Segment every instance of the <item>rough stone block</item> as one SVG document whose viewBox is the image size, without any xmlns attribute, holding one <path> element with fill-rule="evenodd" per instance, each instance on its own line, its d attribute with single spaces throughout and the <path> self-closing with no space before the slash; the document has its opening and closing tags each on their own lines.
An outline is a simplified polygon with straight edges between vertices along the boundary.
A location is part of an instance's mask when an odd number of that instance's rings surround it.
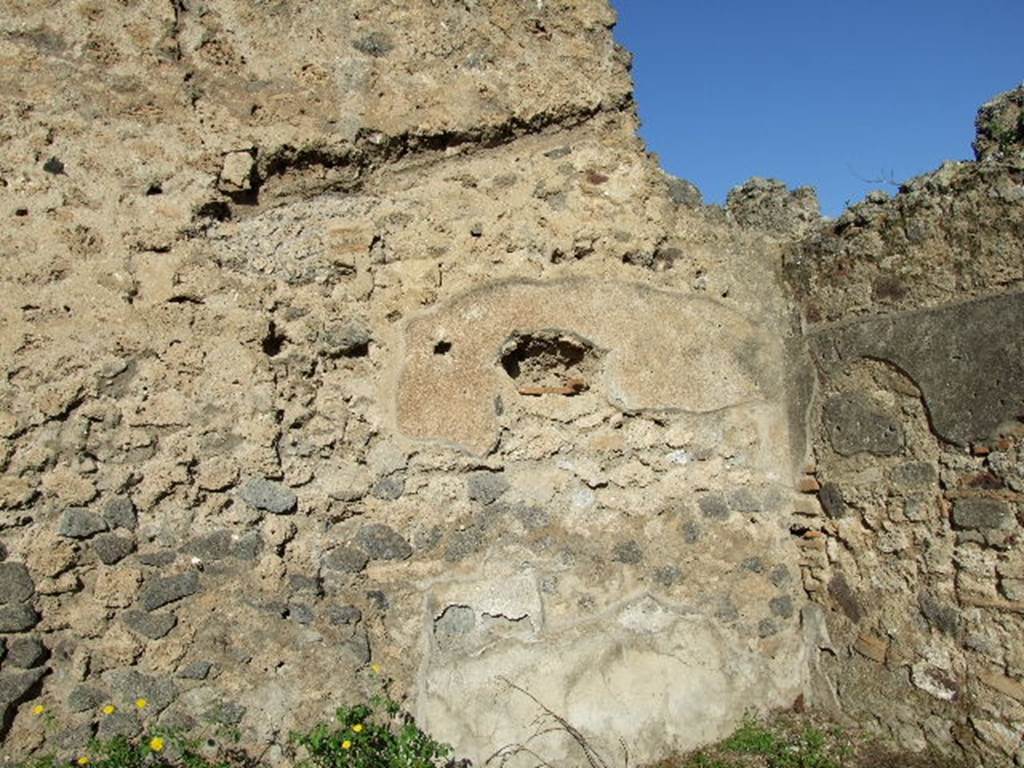
<svg viewBox="0 0 1024 768">
<path fill-rule="evenodd" d="M 750 488 L 742 487 L 733 490 L 729 492 L 727 501 L 730 508 L 740 513 L 749 515 L 761 513 L 764 509 L 764 504 L 761 497 Z"/>
<path fill-rule="evenodd" d="M 75 686 L 71 691 L 67 700 L 67 706 L 71 711 L 76 713 L 96 710 L 109 701 L 109 695 L 107 691 L 93 685 L 81 684 Z"/>
<path fill-rule="evenodd" d="M 252 190 L 255 159 L 251 150 L 237 150 L 225 154 L 218 182 L 218 189 L 229 194 Z"/>
<path fill-rule="evenodd" d="M 370 331 L 361 321 L 351 321 L 345 323 L 329 326 L 320 334 L 320 346 L 324 354 L 330 357 L 359 357 L 367 355 L 372 338 Z"/>
<path fill-rule="evenodd" d="M 118 711 L 111 715 L 105 716 L 99 721 L 97 735 L 102 740 L 109 740 L 117 737 L 134 738 L 142 732 L 143 723 L 134 713 Z"/>
<path fill-rule="evenodd" d="M 865 453 L 881 456 L 895 455 L 903 450 L 904 436 L 902 428 L 896 419 L 867 397 L 858 393 L 833 396 L 827 400 L 824 406 L 823 421 L 824 430 L 833 449 L 841 455 L 848 456 Z"/>
<path fill-rule="evenodd" d="M 17 602 L 25 602 L 35 594 L 35 584 L 27 567 L 23 563 L 12 561 L 0 562 L 0 605 Z"/>
<path fill-rule="evenodd" d="M 330 624 L 337 625 L 353 625 L 359 623 L 362 619 L 362 612 L 357 607 L 349 605 L 329 605 L 326 610 L 327 619 Z"/>
<path fill-rule="evenodd" d="M 922 613 L 930 624 L 945 634 L 955 637 L 959 633 L 960 625 L 960 614 L 958 609 L 953 603 L 927 591 L 921 591 L 918 596 L 918 604 Z"/>
<path fill-rule="evenodd" d="M 866 657 L 880 664 L 885 662 L 889 644 L 888 640 L 874 635 L 866 634 L 861 634 L 857 638 L 854 644 L 854 650 Z"/>
<path fill-rule="evenodd" d="M 7 660 L 11 665 L 24 669 L 32 669 L 43 663 L 49 657 L 49 652 L 38 637 L 19 637 L 10 639 L 7 646 Z"/>
<path fill-rule="evenodd" d="M 938 473 L 935 465 L 929 462 L 916 461 L 899 464 L 891 470 L 890 477 L 891 481 L 897 489 L 903 492 L 928 489 L 936 485 L 938 481 Z"/>
<path fill-rule="evenodd" d="M 996 529 L 1004 529 L 1010 527 L 1014 521 L 1014 517 L 1007 503 L 997 499 L 982 497 L 969 497 L 955 500 L 953 507 L 953 523 L 960 528 L 977 530 Z"/>
<path fill-rule="evenodd" d="M 180 549 L 184 554 L 196 557 L 204 561 L 213 562 L 230 556 L 233 552 L 235 543 L 230 531 L 222 529 L 194 539 Z"/>
<path fill-rule="evenodd" d="M 135 530 L 137 522 L 136 508 L 130 498 L 126 496 L 115 496 L 108 500 L 103 508 L 102 515 L 110 527 L 115 528 L 119 527 L 128 530 Z"/>
<path fill-rule="evenodd" d="M 635 565 L 641 563 L 644 558 L 643 552 L 638 543 L 634 540 L 630 540 L 618 543 L 613 547 L 612 558 L 614 561 L 629 565 Z"/>
<path fill-rule="evenodd" d="M 177 674 L 178 678 L 187 679 L 202 680 L 207 678 L 211 671 L 213 666 L 209 661 L 199 660 L 188 663 L 179 669 Z"/>
<path fill-rule="evenodd" d="M 6 671 L 0 672 L 0 739 L 5 735 L 13 714 L 19 704 L 31 698 L 46 670 L 40 669 L 26 671 L 10 672 Z"/>
<path fill-rule="evenodd" d="M 376 498 L 387 501 L 392 501 L 396 500 L 402 496 L 405 490 L 405 476 L 401 474 L 397 474 L 382 478 L 375 483 L 371 490 L 371 494 Z"/>
<path fill-rule="evenodd" d="M 152 613 L 136 610 L 132 610 L 125 613 L 123 619 L 126 626 L 134 632 L 150 640 L 157 640 L 167 635 L 177 625 L 177 619 L 172 613 Z"/>
<path fill-rule="evenodd" d="M 0 633 L 15 633 L 28 631 L 37 625 L 41 616 L 30 606 L 16 603 L 0 606 Z"/>
<path fill-rule="evenodd" d="M 791 597 L 787 596 L 780 596 L 771 599 L 769 605 L 770 610 L 772 614 L 781 618 L 786 619 L 791 618 L 794 614 L 794 605 Z"/>
<path fill-rule="evenodd" d="M 669 565 L 656 568 L 653 575 L 656 582 L 666 590 L 682 582 L 683 578 L 683 573 L 681 569 L 676 566 Z"/>
<path fill-rule="evenodd" d="M 258 533 L 254 531 L 250 531 L 234 539 L 230 554 L 234 557 L 244 561 L 253 561 L 257 559 L 264 546 L 264 541 L 262 536 Z"/>
<path fill-rule="evenodd" d="M 371 524 L 361 528 L 356 537 L 356 542 L 359 546 L 371 559 L 388 560 L 404 560 L 411 556 L 412 548 L 405 539 L 395 530 L 384 524 Z"/>
<path fill-rule="evenodd" d="M 708 493 L 698 498 L 698 506 L 702 514 L 707 518 L 714 520 L 724 520 L 728 518 L 731 513 L 727 502 L 722 494 L 716 493 Z"/>
<path fill-rule="evenodd" d="M 509 482 L 503 475 L 491 472 L 476 472 L 469 476 L 466 481 L 468 499 L 484 504 L 491 504 L 503 495 L 509 488 Z"/>
<path fill-rule="evenodd" d="M 993 673 L 980 673 L 977 678 L 987 686 L 1024 704 L 1024 683 L 1005 675 Z"/>
<path fill-rule="evenodd" d="M 370 559 L 366 552 L 354 547 L 343 546 L 333 549 L 324 555 L 321 562 L 324 569 L 346 573 L 358 573 L 366 567 Z"/>
<path fill-rule="evenodd" d="M 146 611 L 152 611 L 170 603 L 180 600 L 198 592 L 200 587 L 199 577 L 197 573 L 191 571 L 185 573 L 163 578 L 152 578 L 147 580 L 140 591 L 139 600 Z"/>
<path fill-rule="evenodd" d="M 103 678 L 113 689 L 117 700 L 129 702 L 133 702 L 140 698 L 147 701 L 147 710 L 158 714 L 177 698 L 179 691 L 177 685 L 165 676 L 149 676 L 133 668 L 112 670 L 104 674 Z"/>
<path fill-rule="evenodd" d="M 54 745 L 60 750 L 70 752 L 85 752 L 94 736 L 95 728 L 94 723 L 86 722 L 66 726 L 55 734 Z"/>
<path fill-rule="evenodd" d="M 828 592 L 835 600 L 848 619 L 857 624 L 863 616 L 863 611 L 856 594 L 842 573 L 836 573 L 828 583 Z"/>
<path fill-rule="evenodd" d="M 239 492 L 240 497 L 251 506 L 257 509 L 275 514 L 288 514 L 295 511 L 297 503 L 297 498 L 293 491 L 280 483 L 263 478 L 251 478 L 242 485 Z"/>
<path fill-rule="evenodd" d="M 769 575 L 769 579 L 775 587 L 780 588 L 790 583 L 792 577 L 789 568 L 783 564 L 779 564 L 771 568 Z"/>
<path fill-rule="evenodd" d="M 832 482 L 826 482 L 821 487 L 818 496 L 820 502 L 823 510 L 828 517 L 832 519 L 841 519 L 845 514 L 845 500 L 839 485 Z"/>
<path fill-rule="evenodd" d="M 95 537 L 92 542 L 92 547 L 101 561 L 106 565 L 113 565 L 121 561 L 135 550 L 135 543 L 133 539 L 110 533 L 105 533 Z"/>
<path fill-rule="evenodd" d="M 85 539 L 107 530 L 108 526 L 102 517 L 88 509 L 77 507 L 72 507 L 65 510 L 61 520 L 59 531 L 63 537 L 78 539 Z"/>
<path fill-rule="evenodd" d="M 137 558 L 139 563 L 143 565 L 155 568 L 163 568 L 172 564 L 177 558 L 177 553 L 172 550 L 159 550 L 156 551 L 140 553 Z"/>
</svg>

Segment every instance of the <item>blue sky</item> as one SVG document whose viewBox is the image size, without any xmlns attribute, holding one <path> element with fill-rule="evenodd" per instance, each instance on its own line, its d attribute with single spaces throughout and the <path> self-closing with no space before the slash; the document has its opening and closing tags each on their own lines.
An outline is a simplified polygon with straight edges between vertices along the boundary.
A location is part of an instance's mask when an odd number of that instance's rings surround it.
<svg viewBox="0 0 1024 768">
<path fill-rule="evenodd" d="M 857 202 L 873 189 L 897 190 L 880 179 L 902 181 L 939 166 L 945 160 L 972 159 L 973 119 L 980 104 L 1024 81 L 1024 0 L 861 0 L 853 4 L 836 0 L 711 0 L 688 2 L 673 0 L 612 0 L 620 15 L 615 37 L 634 54 L 634 76 L 643 136 L 650 151 L 658 153 L 666 170 L 697 183 L 707 202 L 723 202 L 729 189 L 754 175 L 779 178 L 791 186 L 814 185 L 827 215 L 838 215 L 847 202 Z"/>
</svg>

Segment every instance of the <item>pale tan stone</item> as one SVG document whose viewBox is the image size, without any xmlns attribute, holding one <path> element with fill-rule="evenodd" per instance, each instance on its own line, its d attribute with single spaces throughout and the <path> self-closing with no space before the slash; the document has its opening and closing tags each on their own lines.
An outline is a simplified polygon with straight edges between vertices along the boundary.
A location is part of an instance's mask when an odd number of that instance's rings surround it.
<svg viewBox="0 0 1024 768">
<path fill-rule="evenodd" d="M 862 634 L 857 637 L 853 647 L 856 651 L 866 657 L 880 663 L 884 663 L 885 661 L 889 643 L 887 639 L 872 635 L 866 634 Z"/>
<path fill-rule="evenodd" d="M 80 506 L 86 504 L 97 496 L 97 491 L 92 480 L 67 467 L 58 467 L 42 477 L 42 488 L 45 493 L 58 500 L 61 504 L 69 506 Z"/>
<path fill-rule="evenodd" d="M 215 491 L 222 491 L 234 485 L 239 480 L 239 471 L 235 463 L 229 459 L 222 457 L 215 457 L 205 461 L 200 465 L 197 475 L 197 484 L 201 489 Z"/>
<path fill-rule="evenodd" d="M 1013 678 L 1001 674 L 986 672 L 978 673 L 978 679 L 984 684 L 990 688 L 1023 703 L 1024 703 L 1024 683 Z"/>
<path fill-rule="evenodd" d="M 122 568 L 101 568 L 97 573 L 93 591 L 96 600 L 109 608 L 123 608 L 131 605 L 134 601 L 143 579 L 141 570 L 134 568 Z"/>
<path fill-rule="evenodd" d="M 225 153 L 219 179 L 219 185 L 222 190 L 228 192 L 238 192 L 247 191 L 252 188 L 252 176 L 255 164 L 252 152 L 247 150 L 239 150 Z"/>
<path fill-rule="evenodd" d="M 4 475 L 0 477 L 0 509 L 7 509 L 22 506 L 32 499 L 35 494 L 35 490 L 32 483 L 23 478 Z"/>
</svg>

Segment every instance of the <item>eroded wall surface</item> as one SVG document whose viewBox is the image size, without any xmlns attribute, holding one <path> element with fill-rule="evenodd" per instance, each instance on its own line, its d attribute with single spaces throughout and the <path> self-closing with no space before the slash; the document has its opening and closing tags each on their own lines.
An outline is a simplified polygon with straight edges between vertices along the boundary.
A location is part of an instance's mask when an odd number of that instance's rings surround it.
<svg viewBox="0 0 1024 768">
<path fill-rule="evenodd" d="M 746 711 L 811 703 L 866 722 L 913 748 L 932 746 L 986 766 L 1021 758 L 1024 570 L 1021 562 L 1024 266 L 1024 94 L 1018 89 L 979 112 L 976 163 L 952 164 L 821 224 L 813 192 L 758 178 L 732 191 L 726 210 L 703 207 L 693 185 L 664 176 L 636 138 L 627 53 L 615 46 L 606 2 L 206 2 L 12 2 L 0 10 L 0 291 L 0 728 L 5 756 L 75 752 L 92 737 L 138 732 L 135 698 L 148 700 L 143 717 L 165 726 L 215 721 L 235 728 L 272 763 L 286 762 L 284 735 L 378 690 L 383 674 L 430 731 L 475 760 L 532 735 L 538 701 L 569 719 L 611 757 L 625 740 L 634 764 L 723 736 Z M 554 738 L 531 744 L 557 765 L 573 761 L 572 745 Z M 41 702 L 59 727 L 47 729 L 31 708 Z"/>
<path fill-rule="evenodd" d="M 149 701 L 144 716 L 165 726 L 213 719 L 240 728 L 257 751 L 280 763 L 285 733 L 376 691 L 376 662 L 429 730 L 475 760 L 530 734 L 537 707 L 499 678 L 523 687 L 613 752 L 625 738 L 635 762 L 723 736 L 748 709 L 789 706 L 806 688 L 801 580 L 789 520 L 795 501 L 784 338 L 790 331 L 779 238 L 741 230 L 666 178 L 636 140 L 627 55 L 615 46 L 606 2 L 205 2 L 46 3 L 18 0 L 0 11 L 1 248 L 0 419 L 0 704 L 5 754 L 76 750 L 92 736 L 137 732 L 136 697 Z M 47 731 L 30 709 L 43 702 L 61 727 Z M 571 759 L 557 739 L 543 746 L 552 760 Z"/>
<path fill-rule="evenodd" d="M 907 184 L 894 199 L 879 192 L 793 245 L 787 256 L 787 272 L 800 308 L 806 351 L 811 373 L 802 401 L 818 475 L 820 507 L 793 524 L 803 535 L 802 578 L 812 600 L 825 607 L 829 637 L 820 642 L 816 672 L 818 701 L 875 726 L 904 745 L 965 756 L 971 765 L 1008 765 L 1024 761 L 1024 556 L 1024 268 L 1024 89 L 1018 89 L 983 107 L 978 116 L 977 162 L 948 164 Z"/>
</svg>

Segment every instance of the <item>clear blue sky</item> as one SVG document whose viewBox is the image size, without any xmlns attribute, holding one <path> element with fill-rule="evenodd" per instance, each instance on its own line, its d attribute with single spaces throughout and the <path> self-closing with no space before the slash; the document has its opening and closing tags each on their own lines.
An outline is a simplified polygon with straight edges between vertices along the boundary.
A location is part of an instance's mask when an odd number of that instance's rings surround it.
<svg viewBox="0 0 1024 768">
<path fill-rule="evenodd" d="M 973 119 L 979 105 L 1024 80 L 1024 0 L 863 0 L 853 3 L 836 0 L 612 0 L 620 15 L 615 37 L 634 54 L 634 74 L 643 138 L 669 172 L 697 183 L 707 202 L 722 203 L 729 189 L 754 175 L 779 178 L 791 186 L 816 186 L 825 214 L 838 215 L 847 201 L 858 202 L 871 189 L 896 187 L 863 179 L 893 178 L 899 182 L 939 166 L 944 160 L 972 159 Z"/>
</svg>

